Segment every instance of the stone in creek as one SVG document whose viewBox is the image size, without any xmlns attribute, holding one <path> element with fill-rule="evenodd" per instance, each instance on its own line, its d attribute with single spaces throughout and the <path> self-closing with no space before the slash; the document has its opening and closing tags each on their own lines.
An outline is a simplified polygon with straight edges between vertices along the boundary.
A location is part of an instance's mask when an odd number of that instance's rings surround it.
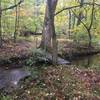
<svg viewBox="0 0 100 100">
<path fill-rule="evenodd" d="M 0 89 L 4 89 L 6 91 L 10 91 L 12 88 L 15 89 L 19 86 L 18 82 L 19 84 L 20 80 L 25 79 L 27 77 L 31 76 L 30 72 L 27 71 L 23 69 L 17 69 L 5 70 L 1 70 L 0 68 Z"/>
</svg>

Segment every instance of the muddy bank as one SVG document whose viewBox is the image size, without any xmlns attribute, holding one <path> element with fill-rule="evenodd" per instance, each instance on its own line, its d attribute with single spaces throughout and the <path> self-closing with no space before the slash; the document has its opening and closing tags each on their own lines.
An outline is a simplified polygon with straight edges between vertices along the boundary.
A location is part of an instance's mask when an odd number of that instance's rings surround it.
<svg viewBox="0 0 100 100">
<path fill-rule="evenodd" d="M 26 59 L 28 59 L 28 58 L 31 54 L 31 50 L 33 47 L 33 43 L 28 41 L 22 40 L 20 40 L 15 43 L 12 43 L 14 42 L 10 40 L 6 40 L 5 42 L 4 40 L 3 46 L 4 47 L 0 48 L 0 65 L 1 69 L 3 67 L 13 66 L 14 64 L 15 67 L 19 67 L 23 65 L 24 63 L 22 62 Z"/>
<path fill-rule="evenodd" d="M 10 65 L 10 68 L 16 67 L 14 68 L 19 68 L 25 65 L 25 61 L 31 57 L 34 50 L 32 49 L 35 48 L 33 44 L 34 44 L 31 40 L 31 42 L 23 40 L 19 40 L 21 41 L 17 41 L 17 43 L 13 43 L 12 41 L 5 41 L 4 46 L 3 48 L 0 48 L 0 67 L 2 67 L 2 66 L 6 68 L 8 68 Z M 77 46 L 73 44 L 75 43 L 65 43 L 64 41 L 65 46 L 64 44 L 64 48 L 63 46 L 61 50 L 60 47 L 62 46 L 59 46 L 58 51 L 58 56 L 67 60 L 73 60 L 79 57 L 85 56 L 92 55 L 99 53 L 100 53 L 100 49 L 98 48 L 94 48 L 96 47 L 89 48 L 86 46 Z M 52 57 L 48 55 L 47 56 L 51 61 Z M 61 43 L 58 44 L 63 45 L 62 41 Z M 43 58 L 41 59 L 47 59 L 45 58 L 41 57 Z M 35 51 L 37 51 L 36 48 Z M 38 62 L 39 64 L 41 63 L 39 62 Z"/>
<path fill-rule="evenodd" d="M 73 44 L 65 46 L 64 47 L 61 51 L 61 54 L 60 55 L 64 57 L 64 58 L 69 60 L 73 60 L 77 58 L 82 57 L 93 55 L 95 55 L 99 53 L 100 53 L 100 48 L 95 46 L 93 47 L 82 46 L 78 46 Z"/>
<path fill-rule="evenodd" d="M 12 67 L 16 68 L 20 68 L 25 65 L 26 65 L 26 60 L 30 59 L 32 56 L 32 52 L 25 55 L 22 55 L 14 57 L 12 57 L 8 59 L 6 59 L 0 60 L 0 67 L 2 68 L 3 65 L 4 67 L 5 68 L 9 68 L 10 65 L 10 68 L 14 68 Z M 100 51 L 98 50 L 93 50 L 89 51 L 91 50 L 87 50 L 83 52 L 77 52 L 79 51 L 70 53 L 64 53 L 61 55 L 59 55 L 60 57 L 70 61 L 75 60 L 81 57 L 86 57 L 91 55 L 95 55 L 99 53 L 100 53 Z M 42 60 L 44 59 L 39 59 L 39 61 L 36 61 L 40 64 L 42 64 L 44 62 L 45 63 L 45 61 Z M 43 58 L 45 59 L 49 62 L 47 58 Z M 32 58 L 33 60 L 35 59 L 33 58 Z"/>
<path fill-rule="evenodd" d="M 8 59 L 6 59 L 0 60 L 0 68 L 6 69 L 9 68 L 21 68 L 26 64 L 26 60 L 30 58 L 31 54 L 27 54 L 29 55 L 23 55 L 19 57 L 15 56 L 17 57 L 12 57 Z"/>
</svg>

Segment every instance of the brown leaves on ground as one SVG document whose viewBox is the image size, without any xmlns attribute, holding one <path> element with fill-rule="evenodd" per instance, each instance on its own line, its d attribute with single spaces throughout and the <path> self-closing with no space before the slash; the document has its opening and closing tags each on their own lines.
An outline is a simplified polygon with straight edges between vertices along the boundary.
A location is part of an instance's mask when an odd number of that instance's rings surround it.
<svg viewBox="0 0 100 100">
<path fill-rule="evenodd" d="M 81 70 L 77 68 L 78 69 L 74 69 L 73 74 L 74 75 L 82 81 L 83 84 L 84 82 L 86 89 L 91 89 L 95 86 L 96 86 L 100 87 L 100 73 L 96 71 L 92 70 Z"/>
<path fill-rule="evenodd" d="M 22 100 L 23 97 L 24 99 L 25 100 L 100 100 L 100 73 L 96 71 L 87 69 L 80 69 L 73 66 L 68 66 L 64 65 L 66 66 L 59 66 L 53 67 L 55 66 L 49 66 L 47 67 L 42 69 L 39 74 L 39 78 L 37 80 L 33 81 L 31 81 L 27 88 L 21 93 L 18 95 L 17 96 L 14 92 L 14 100 Z M 11 41 L 5 41 L 4 46 L 4 47 L 0 49 L 0 59 L 3 58 L 5 59 L 16 56 L 24 55 L 28 54 L 30 48 L 31 49 L 33 47 L 33 43 L 32 42 L 24 41 L 20 41 L 16 43 L 14 43 Z M 19 91 L 18 92 L 19 94 Z"/>
<path fill-rule="evenodd" d="M 27 55 L 29 52 L 29 51 L 32 47 L 32 42 L 24 41 L 25 40 L 21 41 L 18 41 L 15 43 L 14 44 L 12 40 L 6 40 L 5 42 L 4 40 L 3 46 L 4 47 L 0 48 L 0 59 L 5 59 L 3 60 L 7 59 L 17 57 L 15 56 L 19 57 L 23 55 Z"/>
<path fill-rule="evenodd" d="M 100 100 L 100 82 L 100 75 L 97 71 L 89 70 L 79 69 L 73 66 L 68 66 L 64 65 L 66 66 L 55 66 L 57 67 L 51 66 L 46 67 L 48 68 L 43 68 L 40 73 L 39 76 L 39 77 L 31 87 L 27 90 L 25 91 L 29 91 L 26 94 L 29 100 L 33 100 L 37 99 L 42 100 Z M 30 98 L 32 99 L 29 99 Z"/>
</svg>

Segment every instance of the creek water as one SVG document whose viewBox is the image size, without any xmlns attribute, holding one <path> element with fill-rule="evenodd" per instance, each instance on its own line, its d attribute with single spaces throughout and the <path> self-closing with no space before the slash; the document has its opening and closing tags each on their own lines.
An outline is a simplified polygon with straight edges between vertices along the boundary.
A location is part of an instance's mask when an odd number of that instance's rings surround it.
<svg viewBox="0 0 100 100">
<path fill-rule="evenodd" d="M 86 57 L 79 57 L 72 61 L 72 64 L 77 66 L 81 66 L 87 68 L 95 68 L 100 69 L 100 54 L 96 54 L 98 55 L 84 56 Z"/>
</svg>

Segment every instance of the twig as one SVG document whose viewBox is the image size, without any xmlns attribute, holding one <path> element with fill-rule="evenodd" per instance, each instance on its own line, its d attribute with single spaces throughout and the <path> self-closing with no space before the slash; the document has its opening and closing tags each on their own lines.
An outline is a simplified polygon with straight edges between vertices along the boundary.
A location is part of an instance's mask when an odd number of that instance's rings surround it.
<svg viewBox="0 0 100 100">
<path fill-rule="evenodd" d="M 55 16 L 62 12 L 66 10 L 68 10 L 80 7 L 81 5 L 82 4 L 74 6 L 64 8 L 54 14 L 54 16 Z M 84 7 L 86 5 L 95 5 L 100 7 L 100 4 L 94 3 L 83 3 Z"/>
</svg>

